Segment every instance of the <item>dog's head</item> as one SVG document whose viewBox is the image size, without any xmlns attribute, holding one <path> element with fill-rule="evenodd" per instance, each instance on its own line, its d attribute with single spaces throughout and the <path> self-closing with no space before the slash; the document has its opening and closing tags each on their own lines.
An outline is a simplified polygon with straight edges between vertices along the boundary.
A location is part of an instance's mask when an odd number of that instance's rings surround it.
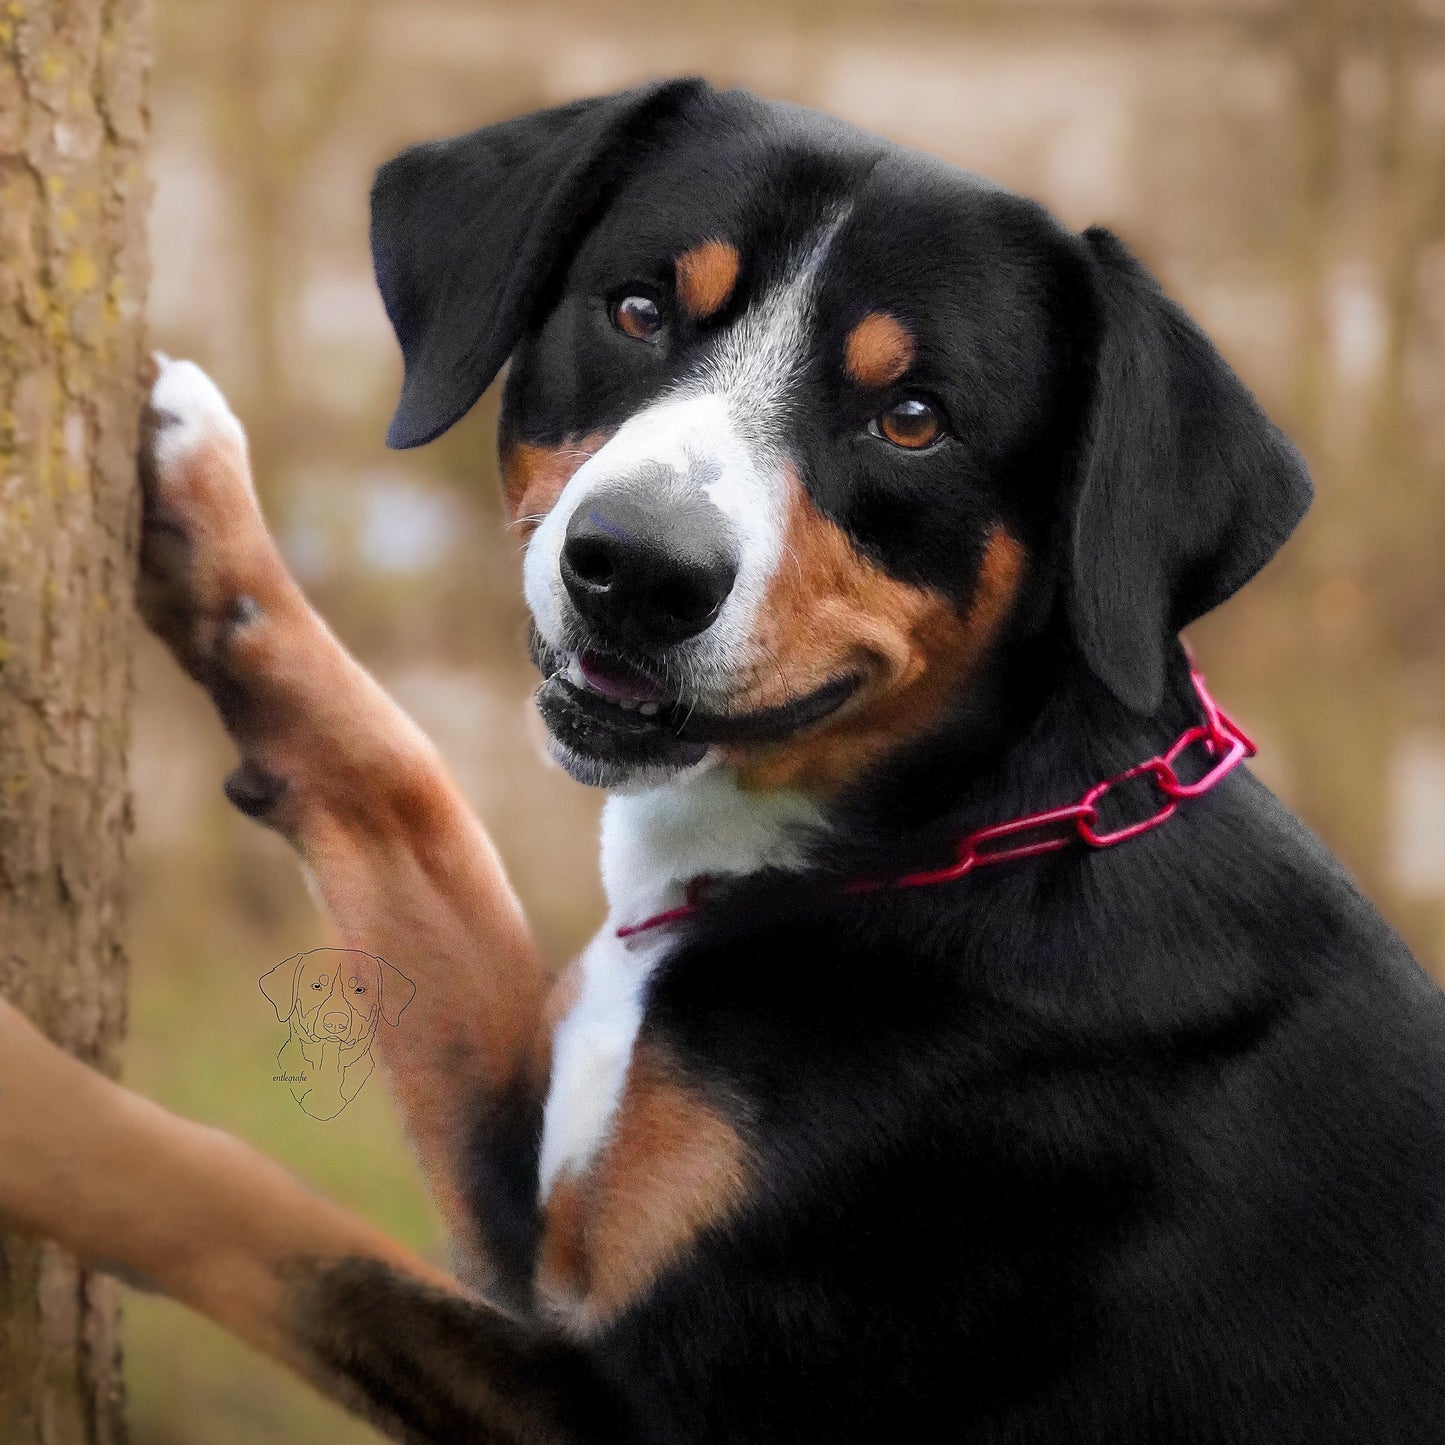
<svg viewBox="0 0 1445 1445">
<path fill-rule="evenodd" d="M 395 1027 L 415 991 L 412 982 L 387 961 L 357 950 L 322 948 L 297 955 L 280 963 L 260 979 L 261 991 L 273 1005 L 280 1020 L 292 1022 L 306 1038 L 349 1045 L 360 1042 L 373 1032 L 379 1015 Z"/>
<path fill-rule="evenodd" d="M 646 782 L 721 756 L 751 785 L 839 786 L 931 730 L 966 699 L 981 666 L 1008 630 L 1056 628 L 1104 687 L 1141 714 L 1159 706 L 1170 638 L 1245 582 L 1277 549 L 1309 504 L 1305 468 L 1208 341 L 1109 232 L 1071 233 L 1038 205 L 974 176 L 805 110 L 681 80 L 552 109 L 405 152 L 380 170 L 373 196 L 373 246 L 380 288 L 403 351 L 406 377 L 389 438 L 397 447 L 423 444 L 457 421 L 510 357 L 500 433 L 507 508 L 528 538 L 524 580 L 545 682 L 538 697 L 559 758 L 580 779 L 607 784 Z"/>
</svg>

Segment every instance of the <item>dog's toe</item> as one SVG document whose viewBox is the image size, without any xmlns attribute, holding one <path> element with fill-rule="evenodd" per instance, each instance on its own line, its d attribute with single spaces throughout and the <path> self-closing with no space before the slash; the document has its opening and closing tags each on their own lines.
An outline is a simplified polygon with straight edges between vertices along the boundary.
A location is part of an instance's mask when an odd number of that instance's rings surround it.
<svg viewBox="0 0 1445 1445">
<path fill-rule="evenodd" d="M 244 459 L 246 442 L 244 430 L 213 380 L 195 363 L 184 360 L 173 360 L 158 352 L 151 357 L 157 374 L 149 394 L 146 411 L 149 468 L 160 482 L 210 442 L 238 450 Z M 248 493 L 251 489 L 248 469 L 243 464 L 237 471 Z"/>
</svg>

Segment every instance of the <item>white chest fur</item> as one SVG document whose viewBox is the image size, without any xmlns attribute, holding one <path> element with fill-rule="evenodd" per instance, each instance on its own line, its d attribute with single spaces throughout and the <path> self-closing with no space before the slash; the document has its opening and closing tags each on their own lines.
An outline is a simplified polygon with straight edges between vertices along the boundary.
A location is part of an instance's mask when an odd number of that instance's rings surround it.
<svg viewBox="0 0 1445 1445">
<path fill-rule="evenodd" d="M 540 1159 L 540 1194 L 544 1200 L 559 1177 L 583 1172 L 606 1142 L 623 1089 L 644 1006 L 647 982 L 671 944 L 666 927 L 622 941 L 615 930 L 680 903 L 685 882 L 702 875 L 741 876 L 763 869 L 796 866 L 804 856 L 809 837 L 823 826 L 817 806 L 797 793 L 745 794 L 738 789 L 731 772 L 714 766 L 643 794 L 611 796 L 603 814 L 601 868 L 609 905 L 608 919 L 580 958 L 581 981 L 576 1001 L 556 1029 Z"/>
</svg>

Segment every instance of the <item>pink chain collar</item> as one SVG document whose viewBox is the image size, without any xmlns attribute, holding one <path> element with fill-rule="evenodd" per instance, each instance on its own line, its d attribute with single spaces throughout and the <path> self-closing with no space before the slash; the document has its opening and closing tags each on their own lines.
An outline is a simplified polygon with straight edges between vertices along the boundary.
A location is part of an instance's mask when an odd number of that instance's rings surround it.
<svg viewBox="0 0 1445 1445">
<path fill-rule="evenodd" d="M 1179 801 L 1204 795 L 1256 749 L 1249 737 L 1214 701 L 1200 672 L 1191 668 L 1191 680 L 1204 714 L 1204 721 L 1185 730 L 1166 751 L 1093 786 L 1076 803 L 1025 815 L 978 829 L 962 839 L 955 862 L 943 868 L 888 880 L 858 880 L 846 886 L 850 893 L 929 886 L 959 880 L 975 868 L 1033 857 L 1081 842 L 1095 849 L 1117 845 L 1163 824 L 1175 814 Z M 1099 803 L 1112 788 L 1143 775 L 1151 777 L 1162 799 L 1155 811 L 1143 819 L 1102 833 L 1097 830 Z M 696 878 L 687 885 L 684 904 L 615 930 L 618 937 L 624 939 L 694 916 L 709 880 Z M 1174 768 L 1181 756 L 1198 744 L 1214 762 L 1199 779 L 1182 783 Z M 1046 835 L 1029 839 L 1028 834 L 1040 832 Z"/>
</svg>

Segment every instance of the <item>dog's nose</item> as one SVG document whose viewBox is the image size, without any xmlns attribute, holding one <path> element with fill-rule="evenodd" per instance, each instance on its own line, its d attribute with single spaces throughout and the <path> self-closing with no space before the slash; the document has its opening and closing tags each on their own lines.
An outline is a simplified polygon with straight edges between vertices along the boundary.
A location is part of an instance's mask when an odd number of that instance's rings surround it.
<svg viewBox="0 0 1445 1445">
<path fill-rule="evenodd" d="M 562 581 L 579 613 L 598 630 L 600 639 L 655 653 L 705 630 L 718 615 L 735 582 L 739 564 L 733 530 L 726 517 L 698 490 L 637 482 L 607 487 L 584 499 L 569 520 L 560 559 Z"/>
<path fill-rule="evenodd" d="M 344 1032 L 348 1021 L 345 1013 L 335 1012 L 324 1015 L 323 1026 L 327 1033 L 335 1034 Z"/>
</svg>

